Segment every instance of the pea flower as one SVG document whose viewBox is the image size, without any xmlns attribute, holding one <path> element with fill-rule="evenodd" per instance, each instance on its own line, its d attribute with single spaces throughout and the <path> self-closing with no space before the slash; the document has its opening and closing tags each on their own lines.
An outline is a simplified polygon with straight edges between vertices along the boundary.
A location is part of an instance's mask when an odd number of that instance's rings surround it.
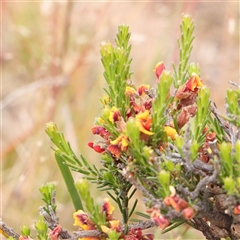
<svg viewBox="0 0 240 240">
<path fill-rule="evenodd" d="M 103 146 L 98 145 L 96 145 L 92 142 L 89 142 L 88 145 L 90 147 L 93 149 L 95 150 L 93 151 L 96 151 L 98 153 L 102 153 L 106 150 L 105 149 L 101 147 Z"/>
<path fill-rule="evenodd" d="M 120 157 L 121 152 L 127 150 L 128 144 L 129 140 L 128 142 L 128 137 L 124 136 L 125 135 L 120 135 L 119 137 L 114 140 L 110 141 L 110 145 L 107 148 L 108 152 L 109 151 L 118 158 Z"/>
<path fill-rule="evenodd" d="M 117 232 L 121 232 L 121 228 L 120 223 L 118 220 L 111 220 L 113 221 L 109 221 L 109 225 L 110 225 L 109 227 L 102 225 L 101 224 L 101 229 L 104 233 L 108 234 L 111 230 L 116 230 Z"/>
<path fill-rule="evenodd" d="M 150 116 L 150 114 L 148 110 L 143 111 L 145 112 L 141 112 L 137 114 L 135 119 L 136 121 L 136 123 L 141 133 L 143 133 L 150 136 L 151 135 L 155 134 L 154 133 L 150 131 L 150 127 L 151 127 L 152 120 Z"/>
<path fill-rule="evenodd" d="M 115 107 L 113 106 L 111 110 L 110 117 L 109 115 L 109 120 L 113 123 L 121 120 L 121 116 L 119 110 Z"/>
<path fill-rule="evenodd" d="M 181 100 L 181 104 L 184 106 L 186 106 L 190 105 L 194 103 L 197 95 L 198 89 L 202 87 L 203 85 L 202 81 L 197 74 L 193 73 L 190 79 L 184 84 L 179 87 L 176 93 L 175 97 L 180 100 Z"/>
<path fill-rule="evenodd" d="M 165 133 L 166 131 L 167 136 L 168 136 L 173 140 L 174 140 L 177 134 L 176 128 L 175 130 L 173 127 L 169 126 L 165 126 L 164 129 Z"/>
<path fill-rule="evenodd" d="M 160 62 L 158 62 L 155 67 L 155 70 L 154 71 L 158 79 L 158 82 L 160 77 L 161 77 L 162 73 L 165 68 L 165 67 L 162 61 Z"/>
<path fill-rule="evenodd" d="M 102 126 L 97 126 L 99 125 L 92 127 L 92 129 L 91 129 L 93 134 L 96 135 L 100 135 L 103 139 L 104 137 L 104 139 L 109 137 L 109 132 Z"/>
<path fill-rule="evenodd" d="M 133 87 L 127 86 L 125 91 L 126 95 L 133 95 L 137 92 L 136 91 Z"/>
<path fill-rule="evenodd" d="M 50 239 L 53 240 L 58 240 L 59 237 L 62 230 L 61 226 L 59 225 L 57 225 L 49 235 Z"/>
<path fill-rule="evenodd" d="M 82 228 L 84 230 L 91 230 L 96 229 L 95 226 L 95 224 L 89 219 L 88 214 L 81 210 L 79 210 L 73 214 L 74 222 L 73 226 L 78 226 Z"/>
<path fill-rule="evenodd" d="M 196 91 L 197 89 L 202 87 L 203 85 L 202 81 L 197 74 L 193 73 L 191 78 L 186 82 L 186 88 L 187 90 Z"/>
<path fill-rule="evenodd" d="M 169 223 L 168 219 L 164 217 L 164 216 L 160 214 L 159 210 L 153 210 L 152 214 L 151 215 L 151 219 L 158 224 L 158 225 L 163 231 L 169 224 Z"/>
<path fill-rule="evenodd" d="M 163 202 L 168 206 L 174 207 L 175 211 L 180 212 L 180 211 L 185 209 L 190 206 L 189 205 L 186 201 L 176 194 L 176 191 L 174 187 L 172 186 L 169 187 L 171 193 L 170 196 L 166 197 Z"/>
<path fill-rule="evenodd" d="M 105 197 L 104 202 L 102 206 L 102 212 L 105 212 L 106 214 L 107 219 L 110 215 L 111 216 L 115 208 L 113 206 L 110 202 L 110 201 L 107 197 L 106 199 Z"/>
<path fill-rule="evenodd" d="M 150 88 L 150 85 L 143 84 L 139 86 L 138 91 L 139 96 L 145 96 Z"/>
<path fill-rule="evenodd" d="M 142 230 L 141 228 L 136 228 L 138 229 L 131 229 L 128 233 L 128 234 L 124 236 L 124 240 L 153 240 L 153 236 L 154 238 L 153 234 L 147 234 L 143 235 Z"/>
</svg>

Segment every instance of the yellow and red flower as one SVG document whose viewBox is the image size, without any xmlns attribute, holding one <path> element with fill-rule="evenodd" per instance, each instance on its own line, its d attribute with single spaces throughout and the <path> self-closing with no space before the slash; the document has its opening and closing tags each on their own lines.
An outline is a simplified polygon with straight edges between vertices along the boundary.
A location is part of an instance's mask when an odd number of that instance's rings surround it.
<svg viewBox="0 0 240 240">
<path fill-rule="evenodd" d="M 154 71 L 159 81 L 160 76 L 161 78 L 162 73 L 165 69 L 165 67 L 162 61 L 160 62 L 158 62 L 155 67 L 155 70 Z"/>
<path fill-rule="evenodd" d="M 127 86 L 125 92 L 126 95 L 133 95 L 137 92 L 136 91 L 133 87 Z"/>
<path fill-rule="evenodd" d="M 98 153 L 103 153 L 105 151 L 104 147 L 103 149 L 101 145 L 97 145 L 92 142 L 89 142 L 88 145 L 90 147 L 93 149 L 95 150 L 93 151 L 96 151 Z"/>
<path fill-rule="evenodd" d="M 120 135 L 119 137 L 114 140 L 110 141 L 110 145 L 107 148 L 108 152 L 109 151 L 118 158 L 119 158 L 122 151 L 126 151 L 128 147 L 129 141 L 128 137 L 123 135 Z"/>
<path fill-rule="evenodd" d="M 143 133 L 150 136 L 151 135 L 155 134 L 154 133 L 150 131 L 151 126 L 152 122 L 151 115 L 150 117 L 150 112 L 147 110 L 143 111 L 145 112 L 141 112 L 137 114 L 135 118 L 136 124 L 138 127 L 141 133 Z"/>
<path fill-rule="evenodd" d="M 141 228 L 136 228 L 138 229 L 131 229 L 128 233 L 128 234 L 124 236 L 124 240 L 153 240 L 153 236 L 154 238 L 153 234 L 147 234 L 143 235 L 142 230 Z"/>
<path fill-rule="evenodd" d="M 158 224 L 158 225 L 163 231 L 169 224 L 169 220 L 162 215 L 160 214 L 159 210 L 153 210 L 151 215 L 151 219 Z"/>
<path fill-rule="evenodd" d="M 129 142 L 129 140 L 127 136 L 121 135 L 119 137 L 112 141 L 109 142 L 113 145 L 118 145 L 121 150 L 124 151 L 127 149 Z"/>
<path fill-rule="evenodd" d="M 96 229 L 95 224 L 92 222 L 88 216 L 88 214 L 81 210 L 79 210 L 73 214 L 74 222 L 73 226 L 78 226 L 84 230 L 92 230 Z"/>
<path fill-rule="evenodd" d="M 138 91 L 139 96 L 145 96 L 149 90 L 150 89 L 150 85 L 143 84 L 139 86 Z"/>
<path fill-rule="evenodd" d="M 93 127 L 92 128 L 91 130 L 94 135 L 100 135 L 101 137 L 105 139 L 109 137 L 109 133 L 103 126 L 99 126 L 97 125 Z"/>
<path fill-rule="evenodd" d="M 109 118 L 109 120 L 113 123 L 121 120 L 121 117 L 120 112 L 116 107 L 112 107 L 111 110 Z"/>
<path fill-rule="evenodd" d="M 176 93 L 176 98 L 180 100 L 185 99 L 190 99 L 194 98 L 199 88 L 201 88 L 203 85 L 202 81 L 199 77 L 198 75 L 193 73 L 190 79 L 184 84 L 180 86 Z M 189 103 L 188 105 L 190 105 Z"/>
<path fill-rule="evenodd" d="M 115 230 L 118 232 L 121 232 L 121 228 L 120 223 L 118 220 L 111 220 L 113 221 L 109 221 L 109 225 L 110 225 L 109 227 L 102 225 L 101 224 L 101 229 L 104 233 L 108 234 L 110 231 Z"/>
<path fill-rule="evenodd" d="M 177 135 L 178 135 L 176 129 L 170 126 L 165 126 L 164 129 L 165 133 L 166 131 L 167 136 L 169 136 L 173 141 Z"/>
<path fill-rule="evenodd" d="M 200 79 L 198 75 L 193 73 L 191 78 L 186 82 L 186 89 L 188 90 L 195 91 L 203 86 L 202 80 Z"/>
<path fill-rule="evenodd" d="M 59 224 L 58 227 L 57 225 L 49 235 L 50 239 L 53 240 L 58 240 L 59 237 L 62 230 L 61 226 Z"/>
<path fill-rule="evenodd" d="M 106 198 L 105 197 L 104 202 L 102 206 L 102 212 L 105 212 L 107 220 L 111 220 L 111 217 L 113 212 L 115 208 L 113 206 L 110 202 L 108 198 Z"/>
</svg>

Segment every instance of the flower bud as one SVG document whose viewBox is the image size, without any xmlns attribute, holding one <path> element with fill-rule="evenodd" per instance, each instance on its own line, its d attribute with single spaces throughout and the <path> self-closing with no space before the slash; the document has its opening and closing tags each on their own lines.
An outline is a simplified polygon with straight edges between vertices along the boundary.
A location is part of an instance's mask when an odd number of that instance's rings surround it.
<svg viewBox="0 0 240 240">
<path fill-rule="evenodd" d="M 160 62 L 158 62 L 155 67 L 155 70 L 154 71 L 159 81 L 159 77 L 160 78 L 162 73 L 165 68 L 165 67 L 162 61 Z"/>
</svg>

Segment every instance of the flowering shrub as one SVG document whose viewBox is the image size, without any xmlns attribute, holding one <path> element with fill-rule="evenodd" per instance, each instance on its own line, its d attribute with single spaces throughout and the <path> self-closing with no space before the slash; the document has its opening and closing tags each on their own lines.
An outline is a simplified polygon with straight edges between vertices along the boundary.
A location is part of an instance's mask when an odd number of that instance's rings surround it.
<svg viewBox="0 0 240 240">
<path fill-rule="evenodd" d="M 217 240 L 221 238 L 240 239 L 240 95 L 240 87 L 233 83 L 233 88 L 227 90 L 226 103 L 227 117 L 220 116 L 214 103 L 210 98 L 210 91 L 200 75 L 200 69 L 197 63 L 189 63 L 189 59 L 192 48 L 194 25 L 190 15 L 182 15 L 181 38 L 178 43 L 180 53 L 178 66 L 173 65 L 173 73 L 165 69 L 163 61 L 155 65 L 156 89 L 146 84 L 136 86 L 131 82 L 130 62 L 130 54 L 131 46 L 129 42 L 130 35 L 128 26 L 124 25 L 119 26 L 115 47 L 109 42 L 102 43 L 100 51 L 104 68 L 104 76 L 109 87 L 105 89 L 105 95 L 101 98 L 102 108 L 101 115 L 97 117 L 91 130 L 93 135 L 98 135 L 98 139 L 88 143 L 89 147 L 100 154 L 102 168 L 98 169 L 95 165 L 90 165 L 83 156 L 77 157 L 64 137 L 55 124 L 51 122 L 47 124 L 46 132 L 56 146 L 54 150 L 57 163 L 61 171 L 76 211 L 73 215 L 73 224 L 80 229 L 72 234 L 59 225 L 56 209 L 54 185 L 48 184 L 41 187 L 40 191 L 46 206 L 40 208 L 40 216 L 35 225 L 38 234 L 37 239 L 122 239 L 126 240 L 143 239 L 154 239 L 153 234 L 144 234 L 142 230 L 156 226 L 162 229 L 162 234 L 185 223 L 202 232 L 207 239 Z M 10 239 L 31 239 L 29 227 L 23 226 L 20 235 L 1 222 L 1 232 Z M 98 185 L 100 189 L 108 194 L 110 198 L 105 198 L 101 206 L 97 205 L 91 196 L 89 183 Z M 138 202 L 136 198 L 131 206 L 129 202 L 138 190 L 143 196 L 142 200 L 146 206 L 146 212 L 135 212 Z M 82 173 L 85 177 L 81 182 L 74 183 L 71 171 Z M 114 217 L 114 208 L 111 202 L 115 202 L 122 216 L 121 220 Z M 141 217 L 136 224 L 132 222 L 133 212 Z"/>
</svg>

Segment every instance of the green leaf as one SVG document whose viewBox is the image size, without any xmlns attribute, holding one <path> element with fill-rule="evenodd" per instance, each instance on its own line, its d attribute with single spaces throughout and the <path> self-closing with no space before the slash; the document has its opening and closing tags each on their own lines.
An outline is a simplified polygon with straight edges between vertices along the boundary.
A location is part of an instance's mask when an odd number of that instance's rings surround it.
<svg viewBox="0 0 240 240">
<path fill-rule="evenodd" d="M 30 228 L 28 226 L 24 225 L 20 228 L 21 231 L 21 235 L 25 237 L 31 236 L 30 235 Z"/>
<path fill-rule="evenodd" d="M 164 192 L 164 196 L 162 197 L 165 197 L 169 195 L 170 193 L 169 187 L 170 183 L 170 172 L 169 172 L 165 170 L 161 170 L 159 173 L 158 177 L 159 183 L 160 183 L 162 187 Z"/>
<path fill-rule="evenodd" d="M 184 221 L 186 220 L 176 220 L 176 221 L 163 230 L 161 233 L 164 234 L 176 228 L 186 222 Z"/>
<path fill-rule="evenodd" d="M 193 46 L 192 45 L 194 38 L 193 33 L 195 26 L 194 28 L 194 23 L 190 15 L 186 14 L 182 14 L 182 23 L 180 26 L 181 36 L 181 40 L 182 41 L 178 40 L 179 55 L 179 64 L 178 68 L 174 65 L 173 64 L 174 72 L 174 78 L 173 80 L 175 89 L 177 89 L 187 81 L 187 75 L 188 71 L 192 73 L 193 67 L 194 66 L 189 67 L 188 63 Z M 196 66 L 194 70 L 198 70 Z"/>
<path fill-rule="evenodd" d="M 226 102 L 227 112 L 230 122 L 239 128 L 240 126 L 240 89 L 228 89 L 227 92 Z"/>
<path fill-rule="evenodd" d="M 223 179 L 224 185 L 225 186 L 223 186 L 225 190 L 226 190 L 229 195 L 237 193 L 236 192 L 236 184 L 235 180 L 231 177 L 226 177 Z"/>
<path fill-rule="evenodd" d="M 45 184 L 47 185 L 42 185 L 39 189 L 39 190 L 42 195 L 42 200 L 46 203 L 47 207 L 45 209 L 49 214 L 48 206 L 51 206 L 54 212 L 56 211 L 57 204 L 56 206 L 53 202 L 53 197 L 55 190 L 55 185 L 50 183 Z"/>
<path fill-rule="evenodd" d="M 72 201 L 76 212 L 77 211 L 80 209 L 84 211 L 82 203 L 77 190 L 75 186 L 73 177 L 68 167 L 65 163 L 65 161 L 61 154 L 57 152 L 55 152 L 55 157 L 59 168 L 63 177 L 64 181 L 66 185 Z"/>
<path fill-rule="evenodd" d="M 144 213 L 140 212 L 136 211 L 138 212 L 135 212 L 135 214 L 144 218 L 149 219 L 150 219 L 150 216 Z"/>
<path fill-rule="evenodd" d="M 43 216 L 39 216 L 37 221 L 35 223 L 35 228 L 37 232 L 37 236 L 39 240 L 46 240 L 48 239 L 48 235 L 47 230 L 48 232 L 48 226 Z"/>
<path fill-rule="evenodd" d="M 81 181 L 76 182 L 76 184 L 75 184 L 79 194 L 80 194 L 81 198 L 84 202 L 87 210 L 88 212 L 91 216 L 91 220 L 100 228 L 101 225 L 105 225 L 106 223 L 106 217 L 105 213 L 100 211 L 100 207 L 96 204 L 95 203 L 94 199 L 91 196 L 90 191 L 90 187 L 88 182 L 86 179 L 82 179 Z"/>
<path fill-rule="evenodd" d="M 159 142 L 164 139 L 166 140 L 166 134 L 164 130 L 164 124 L 166 123 L 167 119 L 165 115 L 166 110 L 169 106 L 169 104 L 174 99 L 168 96 L 169 92 L 172 82 L 172 78 L 171 73 L 165 70 L 162 73 L 161 77 L 160 77 L 156 92 L 156 98 L 155 100 L 152 104 L 152 129 L 151 129 L 154 134 L 152 137 L 152 141 L 156 143 L 157 146 Z"/>
</svg>

